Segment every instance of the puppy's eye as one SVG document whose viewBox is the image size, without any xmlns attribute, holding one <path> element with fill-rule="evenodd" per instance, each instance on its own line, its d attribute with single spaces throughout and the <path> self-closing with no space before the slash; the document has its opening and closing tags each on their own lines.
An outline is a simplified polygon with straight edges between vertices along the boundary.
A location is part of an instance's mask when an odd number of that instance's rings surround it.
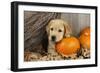
<svg viewBox="0 0 100 73">
<path fill-rule="evenodd" d="M 58 32 L 62 32 L 61 28 L 60 30 L 59 28 Z"/>
<path fill-rule="evenodd" d="M 53 28 L 51 28 L 51 31 L 53 31 Z"/>
</svg>

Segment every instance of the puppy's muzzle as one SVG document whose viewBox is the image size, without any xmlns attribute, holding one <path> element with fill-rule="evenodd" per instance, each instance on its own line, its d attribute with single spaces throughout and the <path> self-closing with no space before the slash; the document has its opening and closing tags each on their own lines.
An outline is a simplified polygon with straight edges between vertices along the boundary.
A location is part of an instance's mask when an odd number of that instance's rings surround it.
<svg viewBox="0 0 100 73">
<path fill-rule="evenodd" d="M 55 42 L 56 40 L 56 36 L 51 36 L 52 41 Z"/>
</svg>

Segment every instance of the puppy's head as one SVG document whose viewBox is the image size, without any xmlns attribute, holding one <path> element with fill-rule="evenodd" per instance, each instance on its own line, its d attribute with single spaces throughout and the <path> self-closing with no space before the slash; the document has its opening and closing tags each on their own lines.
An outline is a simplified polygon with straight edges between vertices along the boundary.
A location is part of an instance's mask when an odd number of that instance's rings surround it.
<svg viewBox="0 0 100 73">
<path fill-rule="evenodd" d="M 55 43 L 60 41 L 64 38 L 62 37 L 69 36 L 70 32 L 71 34 L 71 29 L 69 25 L 67 24 L 68 23 L 63 20 L 59 19 L 53 19 L 55 20 L 51 20 L 47 26 L 46 28 L 48 35 L 49 42 L 50 41 L 55 42 Z"/>
</svg>

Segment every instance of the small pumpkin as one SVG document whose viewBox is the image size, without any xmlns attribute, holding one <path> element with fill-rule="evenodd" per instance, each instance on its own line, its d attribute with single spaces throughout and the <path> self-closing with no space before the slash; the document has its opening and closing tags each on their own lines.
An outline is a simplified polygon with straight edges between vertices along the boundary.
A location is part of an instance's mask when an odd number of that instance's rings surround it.
<svg viewBox="0 0 100 73">
<path fill-rule="evenodd" d="M 63 56 L 71 55 L 72 54 L 77 53 L 77 52 L 80 48 L 80 44 L 79 40 L 75 37 L 67 37 L 65 38 L 60 42 L 56 44 L 56 48 L 57 52 Z"/>
<path fill-rule="evenodd" d="M 90 35 L 90 27 L 87 27 L 83 29 L 80 33 L 80 35 L 84 34 L 85 35 Z"/>
<path fill-rule="evenodd" d="M 83 48 L 87 48 L 90 49 L 90 28 L 88 27 L 82 30 L 79 38 L 80 42 L 80 44 L 81 44 Z"/>
</svg>

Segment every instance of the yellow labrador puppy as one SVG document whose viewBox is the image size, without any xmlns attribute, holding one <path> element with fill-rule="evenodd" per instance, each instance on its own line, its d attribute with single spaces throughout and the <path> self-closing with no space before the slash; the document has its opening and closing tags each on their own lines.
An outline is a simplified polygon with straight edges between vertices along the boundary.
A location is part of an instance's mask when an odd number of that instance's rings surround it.
<svg viewBox="0 0 100 73">
<path fill-rule="evenodd" d="M 59 42 L 65 37 L 69 37 L 72 32 L 71 29 L 70 25 L 65 21 L 61 19 L 53 19 L 55 20 L 51 20 L 47 26 L 46 29 L 48 36 L 49 44 L 48 49 L 48 53 L 52 55 L 57 55 L 57 53 L 55 47 L 55 43 Z"/>
</svg>

